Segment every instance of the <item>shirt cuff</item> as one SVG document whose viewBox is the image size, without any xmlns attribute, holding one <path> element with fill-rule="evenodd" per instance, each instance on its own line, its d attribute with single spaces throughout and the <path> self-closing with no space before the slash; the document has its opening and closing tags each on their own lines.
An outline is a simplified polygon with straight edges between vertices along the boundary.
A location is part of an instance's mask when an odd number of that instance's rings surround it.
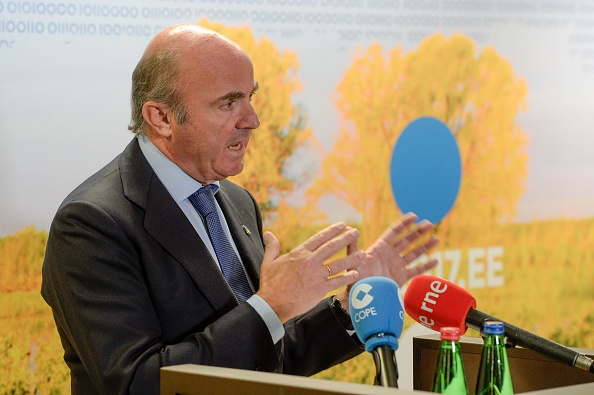
<svg viewBox="0 0 594 395">
<path fill-rule="evenodd" d="M 272 308 L 258 295 L 254 294 L 249 298 L 246 302 L 250 304 L 262 318 L 268 329 L 272 338 L 274 344 L 278 343 L 284 336 L 285 332 L 284 326 Z"/>
</svg>

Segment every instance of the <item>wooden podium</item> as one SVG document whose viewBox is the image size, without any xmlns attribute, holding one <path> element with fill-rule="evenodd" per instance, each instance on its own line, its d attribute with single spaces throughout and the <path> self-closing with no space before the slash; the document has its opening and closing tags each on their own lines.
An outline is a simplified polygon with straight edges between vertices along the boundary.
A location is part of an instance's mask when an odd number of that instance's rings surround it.
<svg viewBox="0 0 594 395">
<path fill-rule="evenodd" d="M 303 377 L 198 365 L 180 365 L 161 368 L 160 395 L 304 395 L 401 395 L 428 394 L 436 365 L 439 337 L 432 335 L 413 339 L 413 360 L 414 390 L 405 390 Z M 530 395 L 575 395 L 594 394 L 594 374 L 564 365 L 525 349 L 510 349 L 508 353 L 514 386 L 516 393 L 526 393 Z M 482 339 L 463 338 L 461 346 L 470 392 L 473 393 L 482 347 Z M 591 351 L 586 350 L 586 355 L 592 355 Z"/>
<path fill-rule="evenodd" d="M 530 350 L 522 348 L 508 348 L 507 352 L 515 393 L 546 394 L 590 394 L 594 395 L 594 374 L 578 368 L 569 366 Z M 413 389 L 429 391 L 431 387 L 440 343 L 439 334 L 413 337 Z M 460 348 L 470 393 L 474 393 L 483 344 L 483 340 L 479 338 L 462 337 L 460 341 Z M 594 359 L 594 350 L 574 349 L 576 351 Z"/>
<path fill-rule="evenodd" d="M 161 368 L 161 395 L 273 395 L 339 395 L 343 394 L 354 395 L 363 395 L 426 394 L 426 392 L 416 391 L 406 391 L 369 385 L 349 383 L 327 380 L 271 373 L 196 365 L 179 365 Z"/>
</svg>

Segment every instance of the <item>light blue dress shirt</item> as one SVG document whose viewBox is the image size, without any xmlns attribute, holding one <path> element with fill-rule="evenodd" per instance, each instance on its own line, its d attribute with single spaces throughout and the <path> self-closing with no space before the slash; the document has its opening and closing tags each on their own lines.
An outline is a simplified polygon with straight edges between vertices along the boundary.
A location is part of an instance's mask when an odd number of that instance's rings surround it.
<svg viewBox="0 0 594 395">
<path fill-rule="evenodd" d="M 201 217 L 187 198 L 202 187 L 201 183 L 192 178 L 168 158 L 144 135 L 140 134 L 138 138 L 141 151 L 158 177 L 195 229 L 208 249 L 214 260 L 218 262 L 215 251 Z M 246 301 L 258 312 L 264 321 L 270 332 L 273 342 L 277 343 L 285 334 L 284 327 L 276 314 L 268 304 L 258 295 L 255 294 Z M 218 203 L 216 203 L 218 213 L 224 230 L 236 254 L 241 261 L 237 248 L 231 236 L 227 223 Z M 253 284 L 249 283 L 253 290 Z"/>
</svg>

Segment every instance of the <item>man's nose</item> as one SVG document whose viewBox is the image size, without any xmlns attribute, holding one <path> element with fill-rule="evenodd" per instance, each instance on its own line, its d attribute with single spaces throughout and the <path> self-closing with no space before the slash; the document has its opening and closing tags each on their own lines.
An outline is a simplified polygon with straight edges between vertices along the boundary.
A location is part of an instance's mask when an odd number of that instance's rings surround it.
<svg viewBox="0 0 594 395">
<path fill-rule="evenodd" d="M 238 125 L 240 129 L 257 129 L 260 125 L 260 121 L 258 116 L 255 110 L 252 105 L 252 103 L 248 103 L 241 119 L 241 125 Z"/>
</svg>

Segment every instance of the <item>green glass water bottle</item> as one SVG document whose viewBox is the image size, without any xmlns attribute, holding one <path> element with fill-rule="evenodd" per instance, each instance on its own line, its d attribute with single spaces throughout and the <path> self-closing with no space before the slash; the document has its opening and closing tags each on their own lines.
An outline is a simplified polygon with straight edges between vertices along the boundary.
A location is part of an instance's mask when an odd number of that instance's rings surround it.
<svg viewBox="0 0 594 395">
<path fill-rule="evenodd" d="M 486 321 L 483 325 L 481 333 L 484 339 L 484 343 L 481 358 L 476 387 L 475 395 L 509 395 L 514 393 L 504 340 L 505 329 L 503 323 L 499 321 Z"/>
<path fill-rule="evenodd" d="M 456 327 L 443 327 L 440 331 L 440 336 L 441 340 L 436 369 L 432 387 L 432 392 L 453 395 L 468 395 L 468 388 L 461 355 L 459 342 L 460 336 L 460 330 Z"/>
</svg>

